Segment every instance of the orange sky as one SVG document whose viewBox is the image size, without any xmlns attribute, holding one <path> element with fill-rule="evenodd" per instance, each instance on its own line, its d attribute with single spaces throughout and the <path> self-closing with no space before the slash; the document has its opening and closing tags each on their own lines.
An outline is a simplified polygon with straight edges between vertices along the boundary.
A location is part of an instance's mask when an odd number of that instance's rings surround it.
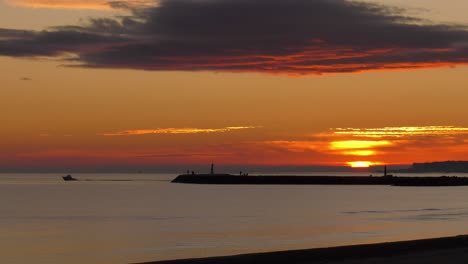
<svg viewBox="0 0 468 264">
<path fill-rule="evenodd" d="M 131 167 L 188 164 L 202 164 L 297 165 L 329 165 L 348 166 L 352 162 L 364 162 L 368 164 L 408 164 L 415 162 L 468 159 L 468 110 L 466 106 L 468 75 L 466 66 L 354 73 L 296 76 L 249 72 L 235 73 L 212 71 L 148 71 L 62 67 L 64 63 L 56 58 L 13 58 L 0 56 L 0 69 L 2 76 L 0 91 L 0 168 L 46 167 L 53 168 L 106 166 L 124 166 Z M 21 6 L 19 12 L 36 12 L 34 8 L 25 7 L 32 1 L 9 1 Z M 10 28 L 14 22 L 0 19 L 0 28 Z M 115 11 L 104 10 L 100 11 L 92 10 L 90 14 L 102 13 L 106 16 Z M 51 24 L 61 22 L 67 19 L 51 19 Z M 88 1 L 101 5 L 103 1 Z M 12 8 L 2 3 L 0 8 Z M 66 6 L 73 9 L 80 6 Z M 45 11 L 38 9 L 38 15 Z M 43 3 L 54 1 L 37 1 Z"/>
</svg>

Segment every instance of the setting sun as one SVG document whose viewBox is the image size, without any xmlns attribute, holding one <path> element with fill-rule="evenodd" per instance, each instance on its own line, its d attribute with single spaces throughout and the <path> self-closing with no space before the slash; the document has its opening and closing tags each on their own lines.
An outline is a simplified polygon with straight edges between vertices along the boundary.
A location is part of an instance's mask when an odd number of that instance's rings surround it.
<svg viewBox="0 0 468 264">
<path fill-rule="evenodd" d="M 373 165 L 376 165 L 376 163 L 368 161 L 354 161 L 352 162 L 347 162 L 347 164 L 353 168 L 367 168 Z"/>
</svg>

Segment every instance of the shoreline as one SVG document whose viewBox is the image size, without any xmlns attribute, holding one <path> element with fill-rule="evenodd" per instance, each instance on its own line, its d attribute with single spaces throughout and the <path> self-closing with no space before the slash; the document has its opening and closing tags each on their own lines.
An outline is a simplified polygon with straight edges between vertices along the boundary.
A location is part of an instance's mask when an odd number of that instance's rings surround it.
<svg viewBox="0 0 468 264">
<path fill-rule="evenodd" d="M 291 264 L 322 263 L 346 264 L 369 263 L 395 264 L 400 263 L 410 264 L 435 263 L 465 263 L 468 258 L 468 235 L 460 235 L 457 236 L 415 240 L 372 244 L 368 244 L 322 248 L 255 253 L 226 256 L 156 261 L 138 263 L 142 264 L 246 264 L 263 263 L 274 264 L 286 263 Z"/>
</svg>

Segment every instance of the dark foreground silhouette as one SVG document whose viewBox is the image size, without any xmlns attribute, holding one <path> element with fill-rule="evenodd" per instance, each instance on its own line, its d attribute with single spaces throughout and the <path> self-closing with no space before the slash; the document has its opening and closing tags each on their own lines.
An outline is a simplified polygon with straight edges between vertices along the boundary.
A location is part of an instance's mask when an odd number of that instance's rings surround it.
<svg viewBox="0 0 468 264">
<path fill-rule="evenodd" d="M 64 181 L 77 181 L 77 179 L 72 177 L 71 175 L 67 175 L 62 177 Z"/>
<path fill-rule="evenodd" d="M 184 174 L 177 177 L 171 182 L 176 183 L 201 184 L 236 184 L 259 185 L 265 184 L 280 185 L 381 185 L 404 186 L 468 186 L 468 177 L 407 177 L 385 176 L 380 177 L 366 176 L 285 176 L 240 176 L 225 174 L 196 174 L 192 175 Z"/>
<path fill-rule="evenodd" d="M 403 263 L 407 264 L 438 263 L 465 264 L 468 259 L 468 236 L 458 236 L 452 237 L 396 242 L 326 248 L 299 250 L 282 251 L 265 253 L 258 253 L 230 256 L 190 259 L 149 262 L 155 264 L 255 264 L 278 264 L 337 263 L 345 264 L 358 263 L 374 263 L 390 264 Z"/>
</svg>

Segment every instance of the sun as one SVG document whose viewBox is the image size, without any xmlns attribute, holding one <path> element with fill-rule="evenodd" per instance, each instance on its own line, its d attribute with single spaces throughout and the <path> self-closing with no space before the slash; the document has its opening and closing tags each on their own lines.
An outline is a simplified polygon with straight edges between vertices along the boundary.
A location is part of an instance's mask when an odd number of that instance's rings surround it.
<svg viewBox="0 0 468 264">
<path fill-rule="evenodd" d="M 371 166 L 376 164 L 376 163 L 368 161 L 353 161 L 351 162 L 347 162 L 347 164 L 353 168 L 369 168 Z"/>
</svg>

